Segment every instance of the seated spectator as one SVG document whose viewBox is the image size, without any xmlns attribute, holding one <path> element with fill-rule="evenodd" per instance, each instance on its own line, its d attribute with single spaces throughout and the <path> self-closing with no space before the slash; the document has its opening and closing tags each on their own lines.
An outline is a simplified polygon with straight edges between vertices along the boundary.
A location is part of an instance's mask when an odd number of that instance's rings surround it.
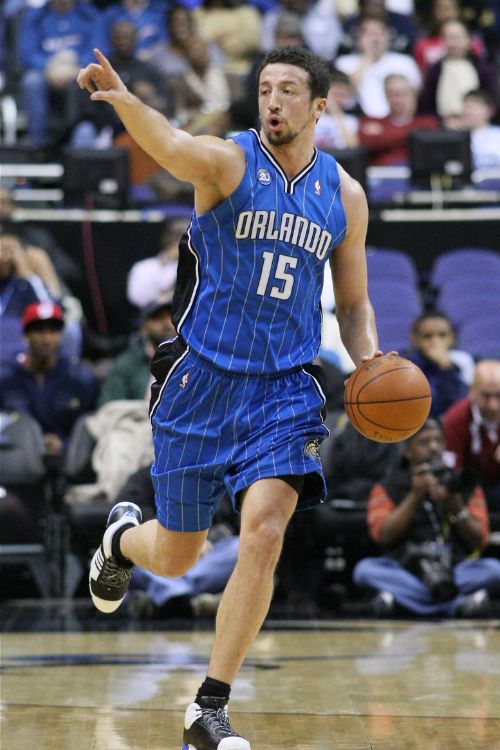
<svg viewBox="0 0 500 750">
<path fill-rule="evenodd" d="M 251 68 L 253 57 L 259 51 L 261 35 L 261 16 L 256 8 L 243 2 L 243 0 L 204 0 L 203 4 L 195 9 L 194 13 L 197 26 L 200 36 L 209 44 L 216 43 L 225 55 L 224 68 L 230 86 L 232 99 L 241 96 L 243 83 Z"/>
<path fill-rule="evenodd" d="M 24 334 L 28 343 L 27 353 L 0 379 L 0 409 L 30 414 L 37 420 L 43 431 L 45 448 L 48 455 L 58 458 L 62 456 L 66 442 L 77 419 L 94 408 L 97 394 L 97 378 L 89 369 L 60 355 L 61 337 L 64 321 L 62 307 L 48 302 L 28 304 L 22 318 Z"/>
<path fill-rule="evenodd" d="M 416 41 L 413 47 L 413 56 L 423 73 L 427 68 L 440 60 L 445 55 L 445 44 L 441 32 L 442 25 L 449 21 L 461 19 L 461 10 L 458 0 L 432 0 L 428 7 L 427 12 L 423 11 L 422 18 L 423 26 L 420 37 Z M 474 34 L 471 38 L 471 51 L 480 58 L 485 55 L 485 46 L 480 36 Z"/>
<path fill-rule="evenodd" d="M 425 75 L 420 97 L 420 110 L 424 113 L 429 113 L 444 118 L 460 115 L 464 95 L 474 89 L 481 88 L 489 92 L 495 102 L 498 94 L 494 70 L 487 60 L 480 58 L 473 54 L 471 47 L 471 37 L 466 27 L 462 22 L 454 20 L 446 22 L 442 26 L 441 32 L 444 45 L 444 56 L 437 62 L 428 68 Z"/>
<path fill-rule="evenodd" d="M 476 364 L 474 379 L 468 395 L 446 411 L 442 418 L 447 450 L 454 454 L 457 467 L 475 473 L 480 484 L 484 491 L 490 513 L 494 513 L 497 518 L 496 524 L 500 530 L 500 360 L 482 360 Z"/>
<path fill-rule="evenodd" d="M 46 252 L 55 269 L 64 294 L 75 294 L 79 297 L 79 293 L 83 288 L 83 274 L 78 264 L 68 252 L 58 244 L 50 231 L 46 228 L 31 222 L 16 221 L 16 212 L 17 208 L 13 191 L 1 186 L 0 191 L 0 232 L 4 235 L 15 235 L 23 245 L 39 248 Z"/>
<path fill-rule="evenodd" d="M 132 265 L 127 278 L 127 299 L 139 308 L 143 308 L 151 302 L 160 297 L 172 294 L 175 287 L 177 272 L 178 248 L 180 239 L 185 232 L 189 223 L 187 219 L 180 217 L 169 221 L 160 241 L 161 251 L 155 256 L 138 261 Z"/>
<path fill-rule="evenodd" d="M 19 35 L 20 57 L 25 70 L 21 82 L 29 136 L 31 144 L 36 147 L 44 147 L 54 142 L 59 134 L 49 133 L 49 117 L 56 96 L 64 113 L 59 118 L 62 124 L 62 131 L 69 128 L 79 117 L 80 106 L 83 99 L 75 82 L 76 75 L 80 67 L 89 64 L 93 47 L 100 47 L 102 42 L 100 18 L 99 12 L 93 6 L 74 0 L 50 0 L 41 7 L 27 9 L 23 16 Z"/>
<path fill-rule="evenodd" d="M 420 367 L 428 379 L 431 389 L 432 400 L 430 415 L 434 417 L 440 417 L 450 406 L 464 397 L 468 391 L 468 387 L 457 364 L 452 359 L 452 352 L 454 341 L 454 335 L 451 323 L 447 316 L 438 312 L 429 312 L 419 316 L 412 324 L 412 341 L 413 349 L 404 355 Z"/>
<path fill-rule="evenodd" d="M 164 18 L 168 5 L 164 0 L 122 0 L 109 6 L 104 13 L 103 24 L 108 40 L 108 45 L 111 41 L 112 30 L 116 23 L 123 21 L 133 24 L 137 31 L 135 50 L 137 57 L 143 60 L 154 59 L 154 52 L 158 44 L 165 41 L 167 37 Z"/>
<path fill-rule="evenodd" d="M 384 22 L 389 30 L 390 40 L 389 47 L 393 52 L 410 53 L 416 33 L 416 28 L 410 15 L 389 10 L 385 0 L 359 0 L 359 11 L 345 19 L 343 23 L 344 32 L 339 54 L 346 54 L 355 51 L 357 30 L 362 19 L 367 17 L 378 18 Z"/>
<path fill-rule="evenodd" d="M 166 95 L 166 87 L 162 78 L 153 65 L 138 58 L 136 51 L 138 39 L 138 31 L 132 22 L 125 20 L 117 20 L 110 29 L 110 51 L 109 55 L 110 63 L 130 90 L 134 91 L 134 86 L 143 81 L 150 83 L 159 94 Z M 82 118 L 73 131 L 71 139 L 71 146 L 78 148 L 104 148 L 112 145 L 113 137 L 125 129 L 112 107 L 106 108 L 99 107 L 88 99 L 83 107 Z"/>
<path fill-rule="evenodd" d="M 337 3 L 330 0 L 281 0 L 270 10 L 264 14 L 261 47 L 265 53 L 276 47 L 274 43 L 277 33 L 276 26 L 280 17 L 285 13 L 298 17 L 300 33 L 307 47 L 324 59 L 330 61 L 334 59 L 337 54 L 342 35 L 342 28 L 336 12 Z"/>
<path fill-rule="evenodd" d="M 199 34 L 192 11 L 184 5 L 175 4 L 169 7 L 166 16 L 166 25 L 168 33 L 168 40 L 156 46 L 154 53 L 154 60 L 155 66 L 159 73 L 166 78 L 168 84 L 174 84 L 178 77 L 188 72 L 191 68 L 190 62 L 187 58 L 185 48 L 186 42 L 194 37 L 199 38 Z M 223 64 L 224 55 L 218 44 L 213 42 L 208 44 L 211 62 L 218 64 Z"/>
<path fill-rule="evenodd" d="M 171 302 L 159 299 L 148 304 L 141 312 L 141 328 L 126 350 L 116 358 L 107 374 L 102 386 L 98 401 L 99 407 L 112 400 L 129 399 L 145 399 L 149 402 L 150 393 L 151 375 L 150 365 L 152 357 L 157 348 L 163 341 L 176 336 L 176 332 L 171 320 Z"/>
<path fill-rule="evenodd" d="M 436 129 L 439 125 L 438 119 L 430 115 L 417 115 L 418 92 L 410 84 L 407 77 L 397 74 L 387 76 L 384 82 L 384 88 L 389 107 L 389 113 L 385 118 L 362 117 L 359 124 L 359 142 L 369 150 L 369 160 L 371 165 L 407 164 L 409 160 L 407 142 L 409 133 L 417 129 Z"/>
<path fill-rule="evenodd" d="M 230 103 L 230 92 L 228 80 L 221 64 L 215 62 L 211 59 L 209 46 L 201 37 L 193 35 L 184 41 L 184 50 L 187 67 L 185 71 L 177 77 L 175 83 L 170 83 L 175 93 L 175 118 L 181 127 L 194 135 L 205 134 L 223 137 L 225 133 L 226 121 L 226 112 Z"/>
<path fill-rule="evenodd" d="M 400 464 L 389 472 L 383 480 L 372 488 L 368 508 L 368 523 L 371 536 L 383 549 L 383 556 L 366 558 L 357 563 L 353 573 L 356 585 L 378 591 L 374 604 L 379 613 L 389 614 L 396 603 L 407 611 L 421 616 L 470 616 L 487 614 L 489 597 L 500 595 L 500 560 L 476 557 L 489 541 L 488 513 L 482 489 L 457 482 L 457 472 L 447 468 L 444 461 L 444 439 L 441 427 L 435 419 L 428 419 L 422 428 L 403 444 L 403 454 Z"/>
<path fill-rule="evenodd" d="M 25 349 L 21 320 L 25 308 L 30 304 L 42 301 L 52 301 L 49 294 L 40 278 L 32 273 L 27 256 L 18 238 L 12 235 L 1 235 L 0 240 L 0 323 L 2 331 L 2 345 L 0 349 L 0 362 L 4 365 L 15 362 L 17 355 Z"/>
<path fill-rule="evenodd" d="M 14 256 L 22 265 L 28 275 L 28 279 L 35 291 L 39 301 L 59 302 L 67 311 L 62 344 L 63 353 L 67 356 L 79 358 L 81 354 L 83 335 L 81 325 L 82 309 L 78 299 L 67 294 L 65 287 L 58 275 L 48 253 L 41 248 L 23 244 L 19 238 L 13 235 L 3 235 L 1 241 L 4 253 L 13 252 Z M 12 323 L 9 331 L 12 335 L 6 350 L 15 354 L 26 350 L 21 338 L 20 316 L 18 316 L 19 326 Z"/>
<path fill-rule="evenodd" d="M 348 75 L 357 93 L 359 103 L 364 114 L 369 117 L 382 118 L 389 114 L 389 107 L 384 88 L 384 82 L 388 75 L 397 74 L 405 76 L 412 87 L 418 91 L 421 84 L 421 74 L 415 62 L 409 55 L 389 51 L 390 36 L 387 25 L 378 18 L 366 18 L 361 21 L 358 31 L 357 40 L 357 52 L 339 56 L 336 61 L 336 67 Z"/>
<path fill-rule="evenodd" d="M 353 95 L 352 87 L 348 76 L 340 71 L 333 70 L 331 74 L 331 81 L 327 99 L 327 106 L 325 112 L 319 120 L 316 126 L 314 142 L 315 146 L 320 149 L 337 148 L 349 148 L 356 147 L 359 142 L 358 136 L 359 118 L 345 110 L 350 107 Z"/>
<path fill-rule="evenodd" d="M 500 167 L 500 126 L 491 124 L 496 112 L 495 103 L 489 92 L 481 89 L 475 89 L 465 94 L 460 115 L 451 121 L 448 126 L 470 131 L 473 166 L 475 170 L 492 167 Z"/>
</svg>

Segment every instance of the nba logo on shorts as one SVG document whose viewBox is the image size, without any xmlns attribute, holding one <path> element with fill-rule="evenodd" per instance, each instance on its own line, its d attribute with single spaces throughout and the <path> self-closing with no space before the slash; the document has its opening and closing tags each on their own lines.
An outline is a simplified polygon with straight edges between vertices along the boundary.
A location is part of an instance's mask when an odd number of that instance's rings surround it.
<svg viewBox="0 0 500 750">
<path fill-rule="evenodd" d="M 271 176 L 268 170 L 264 168 L 260 168 L 262 169 L 259 169 L 257 174 L 257 178 L 260 183 L 264 185 L 267 185 L 271 183 Z"/>
</svg>

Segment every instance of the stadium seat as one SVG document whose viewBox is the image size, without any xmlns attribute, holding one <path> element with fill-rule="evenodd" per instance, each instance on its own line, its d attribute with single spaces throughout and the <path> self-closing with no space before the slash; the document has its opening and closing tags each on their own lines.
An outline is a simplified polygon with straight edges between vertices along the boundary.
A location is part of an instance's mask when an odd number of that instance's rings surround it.
<svg viewBox="0 0 500 750">
<path fill-rule="evenodd" d="M 491 249 L 477 248 L 472 247 L 468 248 L 463 247 L 447 251 L 439 255 L 432 267 L 430 278 L 431 285 L 435 288 L 439 288 L 454 278 L 466 277 L 468 275 L 477 275 L 483 272 L 500 277 L 500 252 Z"/>
<path fill-rule="evenodd" d="M 485 316 L 465 321 L 459 332 L 458 339 L 458 344 L 459 348 L 469 352 L 476 360 L 487 358 L 500 359 L 500 328 L 498 316 L 485 315 Z"/>
<path fill-rule="evenodd" d="M 402 251 L 394 249 L 371 247 L 366 247 L 366 255 L 369 278 L 373 280 L 384 280 L 395 279 L 408 282 L 416 285 L 418 279 L 415 265 L 411 257 Z"/>
</svg>

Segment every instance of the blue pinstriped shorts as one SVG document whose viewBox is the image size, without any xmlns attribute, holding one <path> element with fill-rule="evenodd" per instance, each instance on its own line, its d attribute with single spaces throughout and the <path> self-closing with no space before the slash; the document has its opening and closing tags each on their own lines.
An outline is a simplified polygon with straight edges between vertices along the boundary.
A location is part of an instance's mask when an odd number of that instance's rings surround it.
<svg viewBox="0 0 500 750">
<path fill-rule="evenodd" d="M 155 456 L 152 472 L 159 522 L 168 529 L 180 531 L 196 531 L 209 528 L 214 513 L 222 497 L 228 494 L 236 510 L 239 492 L 261 478 L 297 475 L 305 477 L 298 508 L 305 509 L 325 500 L 326 488 L 319 458 L 319 444 L 329 432 L 323 423 L 324 396 L 318 377 L 318 368 L 300 368 L 275 376 L 249 376 L 224 372 L 191 351 L 181 338 L 161 346 L 152 368 L 156 381 L 152 389 L 151 415 Z"/>
</svg>

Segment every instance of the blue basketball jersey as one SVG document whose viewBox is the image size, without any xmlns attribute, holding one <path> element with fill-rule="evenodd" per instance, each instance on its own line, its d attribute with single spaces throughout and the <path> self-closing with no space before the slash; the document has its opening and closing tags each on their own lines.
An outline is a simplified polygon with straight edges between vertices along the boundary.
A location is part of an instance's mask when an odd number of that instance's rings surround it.
<svg viewBox="0 0 500 750">
<path fill-rule="evenodd" d="M 312 161 L 290 181 L 256 131 L 252 130 L 235 136 L 233 140 L 245 151 L 246 171 L 236 190 L 214 209 L 200 216 L 194 215 L 185 240 L 180 249 L 178 288 L 174 302 L 174 318 L 180 334 L 192 349 L 224 370 L 250 374 L 266 374 L 286 371 L 312 361 L 317 354 L 320 343 L 321 311 L 320 301 L 325 267 L 333 249 L 346 237 L 346 219 L 341 199 L 339 174 L 336 161 L 331 155 L 315 150 Z"/>
</svg>

